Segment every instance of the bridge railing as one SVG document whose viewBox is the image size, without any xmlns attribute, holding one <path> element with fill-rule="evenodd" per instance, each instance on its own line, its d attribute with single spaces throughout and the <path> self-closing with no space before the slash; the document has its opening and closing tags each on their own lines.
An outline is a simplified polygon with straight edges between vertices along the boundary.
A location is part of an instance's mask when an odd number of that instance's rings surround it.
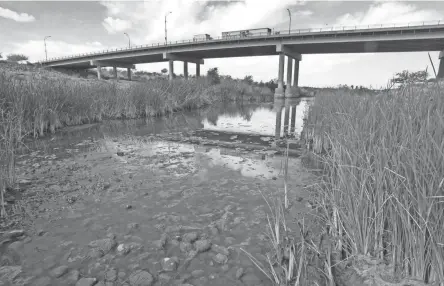
<svg viewBox="0 0 444 286">
<path fill-rule="evenodd" d="M 435 21 L 427 21 L 403 23 L 385 24 L 372 24 L 366 25 L 344 26 L 331 26 L 325 25 L 325 27 L 287 30 L 274 30 L 270 33 L 255 33 L 247 37 L 236 36 L 226 37 L 216 37 L 209 40 L 204 39 L 200 40 L 196 40 L 192 39 L 149 44 L 143 45 L 134 45 L 130 47 L 110 49 L 79 54 L 68 56 L 51 58 L 40 62 L 43 63 L 59 60 L 79 58 L 79 57 L 97 55 L 102 54 L 106 54 L 110 52 L 126 51 L 144 48 L 168 46 L 179 44 L 192 43 L 200 44 L 199 43 L 223 40 L 244 39 L 259 37 L 272 37 L 299 34 L 313 33 L 349 31 L 377 29 L 392 28 L 404 28 L 420 26 L 439 25 L 444 25 L 444 21 L 437 20 Z"/>
</svg>

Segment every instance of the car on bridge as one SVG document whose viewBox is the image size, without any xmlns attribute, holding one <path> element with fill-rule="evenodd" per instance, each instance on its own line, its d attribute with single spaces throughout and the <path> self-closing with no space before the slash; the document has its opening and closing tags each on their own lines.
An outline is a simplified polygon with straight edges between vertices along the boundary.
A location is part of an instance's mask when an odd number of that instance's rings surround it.
<svg viewBox="0 0 444 286">
<path fill-rule="evenodd" d="M 256 29 L 242 30 L 234 31 L 222 32 L 222 39 L 241 38 L 245 37 L 258 36 L 262 36 L 271 35 L 271 29 L 269 28 L 260 28 Z"/>
</svg>

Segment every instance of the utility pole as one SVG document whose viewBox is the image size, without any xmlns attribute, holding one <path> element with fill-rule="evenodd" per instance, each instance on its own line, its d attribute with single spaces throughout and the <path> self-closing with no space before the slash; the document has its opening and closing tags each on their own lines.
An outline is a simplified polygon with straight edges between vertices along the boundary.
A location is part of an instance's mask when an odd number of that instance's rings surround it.
<svg viewBox="0 0 444 286">
<path fill-rule="evenodd" d="M 165 15 L 165 44 L 167 44 L 167 16 L 172 13 L 171 11 L 169 12 Z"/>
<path fill-rule="evenodd" d="M 44 44 L 45 50 L 46 62 L 48 60 L 47 55 L 46 40 L 46 39 L 51 37 L 52 36 L 47 36 L 45 37 L 44 38 Z"/>
<path fill-rule="evenodd" d="M 128 47 L 131 48 L 131 43 L 129 35 L 125 32 L 124 33 L 128 38 Z"/>
<path fill-rule="evenodd" d="M 287 9 L 289 16 L 290 21 L 289 22 L 289 33 L 290 35 L 291 27 L 291 13 L 289 9 L 287 7 Z"/>
</svg>

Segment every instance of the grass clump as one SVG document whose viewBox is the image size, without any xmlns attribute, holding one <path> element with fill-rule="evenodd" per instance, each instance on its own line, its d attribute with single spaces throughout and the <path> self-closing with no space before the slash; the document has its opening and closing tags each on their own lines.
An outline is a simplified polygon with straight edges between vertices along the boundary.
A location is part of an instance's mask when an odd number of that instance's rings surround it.
<svg viewBox="0 0 444 286">
<path fill-rule="evenodd" d="M 372 263 L 390 274 L 393 285 L 423 285 L 418 282 L 444 286 L 444 96 L 438 87 L 406 87 L 376 95 L 356 95 L 337 92 L 318 94 L 308 114 L 307 126 L 304 131 L 314 150 L 321 154 L 318 158 L 323 164 L 323 181 L 317 188 L 317 205 L 327 226 L 326 231 L 333 239 L 332 268 L 338 274 L 350 265 L 359 273 L 358 258 L 371 259 Z M 385 277 L 380 276 L 372 281 L 383 283 Z"/>
</svg>

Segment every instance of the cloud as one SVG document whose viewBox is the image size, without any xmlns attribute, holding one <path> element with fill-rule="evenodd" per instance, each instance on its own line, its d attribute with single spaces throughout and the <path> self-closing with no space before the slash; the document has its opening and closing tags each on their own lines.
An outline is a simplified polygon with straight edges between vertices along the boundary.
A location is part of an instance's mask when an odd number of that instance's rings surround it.
<svg viewBox="0 0 444 286">
<path fill-rule="evenodd" d="M 127 30 L 131 28 L 132 24 L 130 21 L 123 20 L 118 18 L 107 17 L 102 23 L 105 28 L 108 32 L 108 33 L 113 34 L 119 32 L 121 32 Z"/>
<path fill-rule="evenodd" d="M 13 20 L 17 22 L 31 22 L 35 21 L 35 17 L 26 13 L 18 13 L 14 11 L 4 8 L 0 7 L 0 17 L 1 17 Z"/>
<path fill-rule="evenodd" d="M 414 4 L 397 2 L 376 2 L 371 5 L 367 11 L 363 12 L 358 12 L 353 14 L 347 13 L 337 18 L 337 25 L 365 25 L 388 24 L 405 24 L 426 21 L 439 20 L 442 16 L 435 10 L 418 10 Z"/>
</svg>

